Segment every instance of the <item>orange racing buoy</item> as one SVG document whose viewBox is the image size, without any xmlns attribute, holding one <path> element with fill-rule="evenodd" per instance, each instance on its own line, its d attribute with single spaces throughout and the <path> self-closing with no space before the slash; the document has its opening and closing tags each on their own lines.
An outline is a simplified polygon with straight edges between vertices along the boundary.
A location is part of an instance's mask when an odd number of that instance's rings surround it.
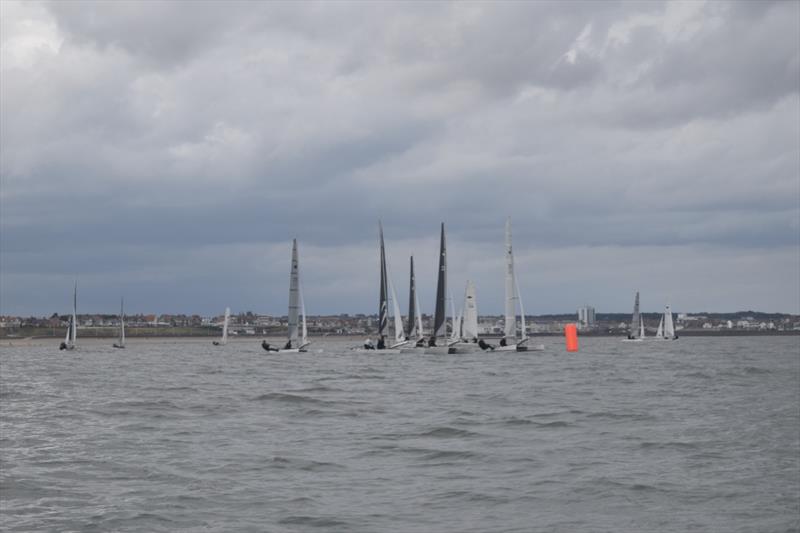
<svg viewBox="0 0 800 533">
<path fill-rule="evenodd" d="M 570 323 L 565 325 L 564 331 L 566 342 L 566 350 L 569 352 L 578 352 L 578 341 L 577 328 L 574 323 Z"/>
</svg>

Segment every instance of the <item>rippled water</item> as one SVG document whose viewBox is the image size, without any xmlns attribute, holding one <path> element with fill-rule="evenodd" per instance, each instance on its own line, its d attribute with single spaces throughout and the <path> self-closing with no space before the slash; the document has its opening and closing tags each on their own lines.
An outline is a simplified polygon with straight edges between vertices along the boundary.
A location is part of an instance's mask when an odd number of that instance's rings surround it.
<svg viewBox="0 0 800 533">
<path fill-rule="evenodd" d="M 109 341 L 84 342 L 77 352 L 63 353 L 54 346 L 0 347 L 0 450 L 2 454 L 0 509 L 3 529 L 13 531 L 387 531 L 410 532 L 465 531 L 797 531 L 800 526 L 800 337 L 685 338 L 673 343 L 621 343 L 617 339 L 583 338 L 579 354 L 566 354 L 561 339 L 546 339 L 548 352 L 433 356 L 352 353 L 342 341 L 320 341 L 312 346 L 325 352 L 284 355 L 262 352 L 256 340 L 215 348 L 207 341 L 131 342 L 127 350 L 112 350 Z"/>
</svg>

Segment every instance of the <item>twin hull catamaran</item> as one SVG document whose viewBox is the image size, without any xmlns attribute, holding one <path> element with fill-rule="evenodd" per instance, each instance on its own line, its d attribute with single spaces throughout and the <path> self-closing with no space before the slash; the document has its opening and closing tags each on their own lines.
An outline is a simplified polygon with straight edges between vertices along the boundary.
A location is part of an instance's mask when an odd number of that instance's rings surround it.
<svg viewBox="0 0 800 533">
<path fill-rule="evenodd" d="M 283 348 L 272 347 L 264 340 L 261 347 L 266 351 L 284 353 L 291 353 L 306 352 L 306 347 L 311 343 L 308 339 L 306 316 L 302 287 L 300 281 L 297 239 L 293 239 L 292 256 L 291 262 L 288 316 L 288 340 Z"/>
<path fill-rule="evenodd" d="M 544 345 L 527 346 L 528 337 L 526 329 L 525 312 L 514 267 L 514 259 L 512 246 L 511 221 L 508 217 L 505 228 L 506 262 L 505 289 L 505 310 L 504 335 L 495 351 L 525 351 L 534 350 L 539 351 L 544 349 Z M 519 305 L 520 317 L 520 334 L 517 338 L 517 327 L 516 312 L 517 304 Z"/>
<path fill-rule="evenodd" d="M 629 335 L 622 341 L 633 342 L 642 342 L 645 338 L 645 327 L 642 314 L 640 312 L 640 296 L 638 290 L 636 294 Z"/>
</svg>

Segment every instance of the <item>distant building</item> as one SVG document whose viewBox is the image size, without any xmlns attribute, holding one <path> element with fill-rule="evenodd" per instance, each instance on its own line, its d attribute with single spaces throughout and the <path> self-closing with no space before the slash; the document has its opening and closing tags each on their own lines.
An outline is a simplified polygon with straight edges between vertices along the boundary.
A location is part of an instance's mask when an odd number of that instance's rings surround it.
<svg viewBox="0 0 800 533">
<path fill-rule="evenodd" d="M 595 326 L 595 309 L 590 306 L 586 306 L 578 309 L 578 321 L 582 327 L 586 328 Z"/>
</svg>

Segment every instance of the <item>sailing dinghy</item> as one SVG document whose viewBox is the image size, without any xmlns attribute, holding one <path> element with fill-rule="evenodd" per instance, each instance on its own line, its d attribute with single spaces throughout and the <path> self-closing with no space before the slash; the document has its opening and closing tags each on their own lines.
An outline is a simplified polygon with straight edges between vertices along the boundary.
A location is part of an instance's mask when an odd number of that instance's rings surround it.
<svg viewBox="0 0 800 533">
<path fill-rule="evenodd" d="M 446 312 L 447 276 L 446 242 L 445 238 L 444 223 L 441 223 L 439 266 L 437 282 L 436 303 L 434 317 L 434 326 L 425 351 L 426 354 L 444 354 L 456 352 L 456 346 L 460 341 L 459 337 L 447 336 Z M 455 318 L 453 324 L 455 330 Z"/>
<path fill-rule="evenodd" d="M 222 336 L 219 341 L 212 341 L 212 344 L 216 346 L 222 346 L 226 345 L 228 336 L 228 329 L 230 314 L 230 308 L 226 306 L 224 317 Z"/>
<path fill-rule="evenodd" d="M 59 349 L 62 350 L 73 350 L 76 348 L 77 326 L 76 306 L 77 298 L 77 282 L 75 282 L 73 296 L 73 309 L 72 313 L 64 341 L 60 344 Z"/>
</svg>

